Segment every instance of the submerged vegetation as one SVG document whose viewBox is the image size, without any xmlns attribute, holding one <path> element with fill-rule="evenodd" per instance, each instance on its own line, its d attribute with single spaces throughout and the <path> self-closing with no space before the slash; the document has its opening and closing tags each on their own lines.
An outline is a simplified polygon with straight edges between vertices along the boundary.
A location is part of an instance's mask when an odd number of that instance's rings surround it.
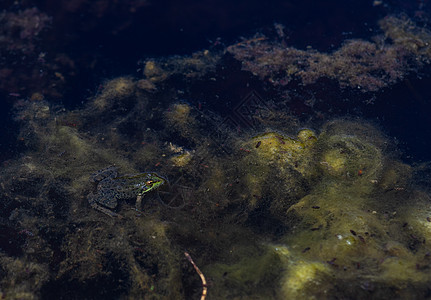
<svg viewBox="0 0 431 300">
<path fill-rule="evenodd" d="M 1 172 L 0 297 L 10 299 L 60 298 L 157 299 L 198 299 L 206 287 L 210 299 L 314 299 L 349 298 L 423 298 L 429 294 L 431 258 L 431 214 L 429 193 L 413 180 L 415 169 L 399 160 L 393 142 L 374 125 L 356 118 L 335 118 L 309 124 L 292 114 L 277 100 L 265 101 L 255 93 L 245 97 L 226 118 L 210 104 L 183 100 L 201 85 L 212 89 L 225 79 L 232 56 L 204 51 L 190 57 L 175 57 L 157 61 L 150 58 L 142 63 L 144 78 L 121 77 L 106 81 L 95 95 L 81 108 L 68 110 L 39 99 L 20 101 L 15 107 L 16 118 L 22 125 L 19 140 L 28 148 L 24 156 L 5 162 Z M 367 59 L 349 60 L 356 55 L 333 54 L 331 67 L 343 60 L 346 64 L 337 69 L 347 77 L 336 76 L 342 86 L 357 85 L 372 90 L 388 85 L 402 77 L 409 68 L 404 64 L 394 71 L 402 73 L 388 74 L 392 66 L 375 66 L 371 61 L 404 63 L 403 56 L 419 57 L 415 64 L 426 64 L 428 59 L 428 32 L 416 32 L 397 19 L 382 20 L 382 27 L 395 43 L 388 48 L 361 42 L 369 51 Z M 256 68 L 258 76 L 264 79 L 272 72 L 286 71 L 281 76 L 312 74 L 311 65 L 288 68 L 279 61 L 269 66 L 265 61 L 265 74 L 261 73 L 261 51 L 256 51 L 257 43 L 267 51 L 272 45 L 258 39 L 248 44 L 241 43 L 226 50 L 242 61 L 245 69 Z M 357 40 L 345 44 L 341 53 L 357 47 Z M 413 47 L 400 34 L 409 35 L 415 44 L 424 43 L 422 47 Z M 100 205 L 111 208 L 107 214 L 92 208 Z M 371 85 L 366 85 L 377 73 L 382 77 Z M 314 63 L 327 63 L 323 53 Z M 327 69 L 320 76 L 333 77 Z M 272 58 L 289 58 L 284 53 Z M 343 72 L 349 63 L 350 74 Z M 187 87 L 178 88 L 179 82 Z"/>
<path fill-rule="evenodd" d="M 410 180 L 413 167 L 401 163 L 387 150 L 390 143 L 378 130 L 362 121 L 340 119 L 328 122 L 315 130 L 303 129 L 293 138 L 291 130 L 267 129 L 256 135 L 250 132 L 229 135 L 230 139 L 224 143 L 232 152 L 224 150 L 207 134 L 210 120 L 196 108 L 184 103 L 168 104 L 164 111 L 151 100 L 160 96 L 139 88 L 137 80 L 121 78 L 106 82 L 105 89 L 84 108 L 73 111 L 53 112 L 54 108 L 42 101 L 28 101 L 17 114 L 24 122 L 21 139 L 32 149 L 19 160 L 9 162 L 2 172 L 3 240 L 18 235 L 16 243 L 4 248 L 1 256 L 3 296 L 13 298 L 53 297 L 68 293 L 105 295 L 109 298 L 123 297 L 178 298 L 199 297 L 200 280 L 182 252 L 188 251 L 209 281 L 209 295 L 216 298 L 250 297 L 325 297 L 340 292 L 347 297 L 358 293 L 378 295 L 403 293 L 407 286 L 415 289 L 416 294 L 425 295 L 429 281 L 429 224 L 431 212 L 427 211 L 428 194 L 416 189 Z M 142 197 L 142 210 L 135 207 L 137 193 L 112 208 L 124 218 L 114 218 L 91 208 L 87 199 L 95 187 L 88 181 L 92 173 L 109 165 L 115 165 L 124 173 L 155 171 L 169 179 L 168 183 Z M 105 192 L 104 197 L 116 197 L 113 193 Z M 69 289 L 80 284 L 79 292 Z M 297 127 L 292 117 L 292 129 Z M 261 117 L 263 127 L 266 119 Z"/>
<path fill-rule="evenodd" d="M 389 86 L 401 80 L 410 72 L 429 64 L 431 56 L 429 43 L 431 34 L 427 28 L 419 28 L 406 16 L 397 17 L 389 16 L 379 22 L 382 33 L 373 37 L 371 41 L 357 39 L 347 40 L 342 47 L 330 53 L 323 53 L 312 49 L 302 50 L 292 47 L 287 47 L 281 42 L 274 42 L 261 35 L 228 47 L 228 51 L 236 58 L 242 62 L 243 69 L 247 70 L 276 86 L 283 86 L 294 80 L 299 80 L 307 85 L 312 84 L 323 78 L 329 78 L 336 81 L 343 87 L 348 87 L 365 92 L 376 91 Z"/>
</svg>

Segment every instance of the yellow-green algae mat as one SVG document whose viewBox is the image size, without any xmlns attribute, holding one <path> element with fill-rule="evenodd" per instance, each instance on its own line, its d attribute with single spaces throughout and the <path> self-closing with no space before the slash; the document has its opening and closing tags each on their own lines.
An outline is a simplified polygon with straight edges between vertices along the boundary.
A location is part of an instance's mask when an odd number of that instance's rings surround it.
<svg viewBox="0 0 431 300">
<path fill-rule="evenodd" d="M 430 268 L 431 202 L 427 193 L 414 185 L 412 178 L 414 168 L 401 162 L 391 153 L 388 140 L 372 126 L 354 121 L 338 120 L 326 123 L 317 133 L 309 129 L 299 130 L 296 136 L 289 136 L 282 130 L 267 130 L 256 136 L 237 137 L 232 143 L 236 151 L 231 155 L 216 153 L 208 145 L 207 131 L 199 129 L 192 109 L 185 104 L 174 104 L 165 117 L 167 127 L 196 143 L 196 148 L 181 152 L 178 145 L 158 142 L 159 136 L 152 130 L 144 132 L 144 137 L 154 143 L 131 143 L 111 126 L 105 125 L 93 131 L 90 125 L 96 119 L 94 115 L 111 120 L 112 98 L 103 98 L 103 94 L 86 110 L 71 112 L 61 116 L 51 116 L 43 103 L 31 103 L 30 109 L 24 112 L 29 119 L 27 131 L 34 142 L 33 151 L 2 171 L 4 197 L 38 209 L 37 215 L 24 208 L 13 209 L 8 221 L 18 224 L 26 236 L 25 255 L 15 258 L 1 253 L 0 260 L 6 275 L 2 277 L 2 295 L 8 298 L 32 298 L 46 282 L 80 282 L 82 289 L 89 282 L 114 280 L 120 297 L 157 299 L 199 297 L 203 288 L 200 278 L 184 255 L 188 251 L 207 279 L 208 299 L 266 299 L 399 298 L 426 298 L 431 282 Z M 181 175 L 189 189 L 183 196 L 188 204 L 175 209 L 165 208 L 154 198 L 144 198 L 142 211 L 135 211 L 133 203 L 125 203 L 116 208 L 125 218 L 117 220 L 92 209 L 85 197 L 91 192 L 90 173 L 113 163 L 124 172 L 151 171 L 149 167 L 162 166 L 156 171 L 163 176 Z M 136 101 L 139 115 L 145 120 L 145 97 L 138 93 L 135 99 L 125 92 L 127 101 Z M 62 255 L 58 256 L 44 236 L 48 234 L 62 236 L 57 242 Z M 208 160 L 203 163 L 196 159 L 198 151 L 207 151 Z M 84 129 L 70 125 L 73 118 L 79 118 Z M 34 186 L 34 197 L 19 193 Z M 204 168 L 199 178 L 195 177 L 197 167 Z M 55 200 L 61 211 L 47 204 Z M 114 119 L 112 123 L 121 125 L 121 120 Z M 183 155 L 188 158 L 178 161 L 178 155 Z M 186 115 L 188 122 L 178 117 Z"/>
<path fill-rule="evenodd" d="M 334 121 L 326 124 L 318 137 L 310 130 L 301 130 L 296 138 L 289 138 L 280 133 L 271 132 L 257 136 L 241 145 L 250 152 L 242 161 L 247 170 L 244 174 L 243 182 L 250 194 L 244 196 L 250 207 L 257 207 L 265 195 L 271 197 L 270 211 L 287 229 L 282 236 L 271 240 L 272 235 L 260 236 L 261 245 L 252 247 L 240 241 L 225 253 L 227 261 L 206 267 L 209 276 L 223 283 L 222 288 L 214 287 L 222 298 L 243 298 L 243 293 L 259 298 L 302 299 L 365 298 L 421 298 L 427 295 L 431 278 L 430 267 L 431 203 L 428 194 L 413 186 L 411 179 L 413 170 L 410 166 L 385 155 L 387 140 L 371 126 L 352 122 Z M 301 187 L 303 180 L 309 183 L 309 191 Z"/>
</svg>

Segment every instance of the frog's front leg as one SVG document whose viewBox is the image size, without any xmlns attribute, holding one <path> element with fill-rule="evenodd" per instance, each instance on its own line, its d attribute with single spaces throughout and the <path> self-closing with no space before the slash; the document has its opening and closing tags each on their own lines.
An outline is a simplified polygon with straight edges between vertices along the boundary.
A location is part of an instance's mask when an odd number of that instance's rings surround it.
<svg viewBox="0 0 431 300">
<path fill-rule="evenodd" d="M 143 194 L 141 193 L 140 192 L 137 196 L 135 206 L 135 208 L 137 211 L 141 211 L 142 209 L 142 202 Z"/>
<path fill-rule="evenodd" d="M 124 217 L 119 214 L 118 214 L 113 211 L 98 204 L 96 200 L 97 198 L 97 196 L 93 194 L 91 194 L 87 196 L 88 202 L 92 208 L 96 209 L 112 217 L 122 218 Z"/>
</svg>

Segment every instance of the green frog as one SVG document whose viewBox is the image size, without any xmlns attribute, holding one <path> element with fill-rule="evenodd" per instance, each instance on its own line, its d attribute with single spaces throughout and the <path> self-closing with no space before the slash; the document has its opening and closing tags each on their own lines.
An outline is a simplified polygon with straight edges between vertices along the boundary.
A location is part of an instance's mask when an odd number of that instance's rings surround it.
<svg viewBox="0 0 431 300">
<path fill-rule="evenodd" d="M 124 199 L 128 199 L 136 197 L 136 209 L 140 210 L 143 195 L 146 193 L 156 189 L 165 183 L 166 180 L 154 172 L 147 172 L 131 175 L 118 176 L 118 168 L 114 166 L 111 166 L 98 171 L 90 176 L 90 181 L 96 184 L 96 193 L 90 193 L 87 198 L 90 206 L 112 217 L 121 217 L 120 215 L 111 210 L 117 206 L 118 200 Z"/>
</svg>

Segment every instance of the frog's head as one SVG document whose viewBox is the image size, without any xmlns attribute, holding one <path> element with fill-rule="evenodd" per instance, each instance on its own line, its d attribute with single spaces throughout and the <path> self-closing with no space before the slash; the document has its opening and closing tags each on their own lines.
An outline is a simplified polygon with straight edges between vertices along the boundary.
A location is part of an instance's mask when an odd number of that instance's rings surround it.
<svg viewBox="0 0 431 300">
<path fill-rule="evenodd" d="M 147 173 L 144 183 L 146 187 L 145 192 L 148 192 L 157 188 L 162 185 L 167 181 L 156 173 Z"/>
</svg>

